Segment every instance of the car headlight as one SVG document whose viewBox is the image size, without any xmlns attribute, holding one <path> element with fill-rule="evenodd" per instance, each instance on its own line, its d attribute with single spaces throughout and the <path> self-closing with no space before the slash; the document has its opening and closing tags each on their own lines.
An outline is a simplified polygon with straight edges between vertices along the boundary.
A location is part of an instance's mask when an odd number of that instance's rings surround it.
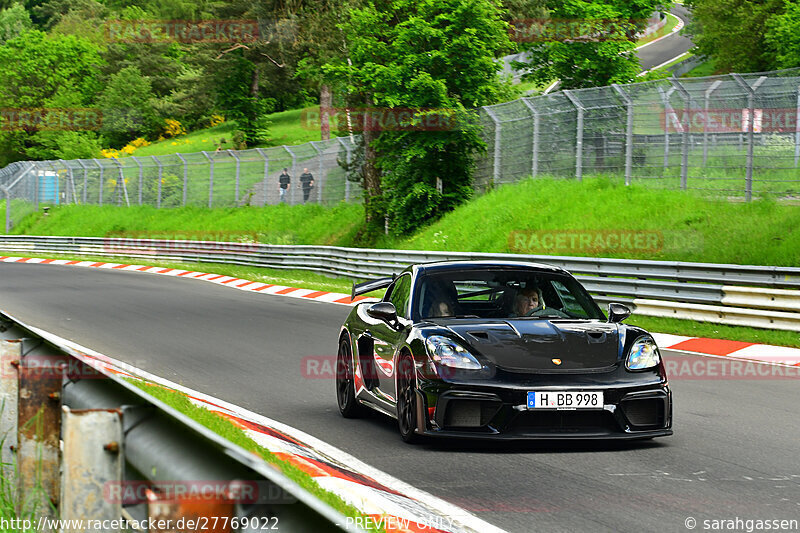
<svg viewBox="0 0 800 533">
<path fill-rule="evenodd" d="M 453 368 L 469 370 L 477 370 L 482 368 L 481 363 L 463 347 L 453 340 L 447 337 L 437 335 L 433 335 L 426 340 L 426 344 L 430 357 L 438 364 Z"/>
<path fill-rule="evenodd" d="M 633 343 L 626 360 L 626 368 L 629 370 L 640 370 L 655 367 L 661 362 L 660 355 L 657 345 L 654 340 L 648 337 L 641 337 Z"/>
</svg>

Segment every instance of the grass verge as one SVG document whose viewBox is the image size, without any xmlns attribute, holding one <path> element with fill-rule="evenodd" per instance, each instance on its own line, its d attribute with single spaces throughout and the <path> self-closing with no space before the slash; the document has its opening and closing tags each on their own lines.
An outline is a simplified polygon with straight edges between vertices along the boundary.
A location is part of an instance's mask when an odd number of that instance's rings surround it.
<svg viewBox="0 0 800 533">
<path fill-rule="evenodd" d="M 350 517 L 367 517 L 362 513 L 337 495 L 321 488 L 317 482 L 308 474 L 289 462 L 280 458 L 248 437 L 244 430 L 225 417 L 192 403 L 185 395 L 177 391 L 159 385 L 128 378 L 127 381 L 136 386 L 153 397 L 169 405 L 220 436 L 250 452 L 254 453 L 269 463 L 273 465 L 294 482 L 320 500 L 344 515 Z M 382 529 L 370 529 L 374 531 L 385 531 Z"/>
</svg>

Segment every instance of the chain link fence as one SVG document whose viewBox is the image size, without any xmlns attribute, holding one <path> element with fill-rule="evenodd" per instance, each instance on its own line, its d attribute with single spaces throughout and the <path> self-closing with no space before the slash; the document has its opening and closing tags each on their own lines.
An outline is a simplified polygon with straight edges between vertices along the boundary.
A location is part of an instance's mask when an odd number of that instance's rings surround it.
<svg viewBox="0 0 800 533">
<path fill-rule="evenodd" d="M 478 163 L 476 187 L 480 190 L 532 176 L 575 177 L 609 175 L 659 188 L 704 190 L 724 196 L 749 200 L 757 196 L 800 197 L 800 68 L 779 71 L 682 79 L 671 79 L 560 92 L 484 107 L 481 116 L 489 151 Z"/>
<path fill-rule="evenodd" d="M 800 197 L 800 68 L 779 71 L 682 79 L 671 79 L 551 93 L 481 108 L 478 112 L 488 150 L 476 160 L 475 187 L 479 193 L 505 183 L 543 176 L 581 179 L 586 176 L 607 175 L 657 188 L 702 190 L 727 198 Z M 5 232 L 41 204 L 149 205 L 161 208 L 184 206 L 228 207 L 273 205 L 281 202 L 278 177 L 285 167 L 292 178 L 285 202 L 292 205 L 305 202 L 299 176 L 307 169 L 316 181 L 307 201 L 331 205 L 343 201 L 362 201 L 361 185 L 347 180 L 344 164 L 352 161 L 358 140 L 342 137 L 303 145 L 127 158 L 18 162 L 0 170 L 0 204 L 5 212 Z"/>
</svg>

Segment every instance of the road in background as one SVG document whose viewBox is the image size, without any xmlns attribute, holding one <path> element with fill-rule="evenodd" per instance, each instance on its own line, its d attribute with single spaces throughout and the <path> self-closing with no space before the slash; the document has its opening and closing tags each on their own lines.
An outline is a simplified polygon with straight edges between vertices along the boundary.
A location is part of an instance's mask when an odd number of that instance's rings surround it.
<svg viewBox="0 0 800 533">
<path fill-rule="evenodd" d="M 690 50 L 694 45 L 689 38 L 682 35 L 679 31 L 653 43 L 645 46 L 637 50 L 637 56 L 639 57 L 642 69 L 644 71 L 665 63 Z M 690 12 L 682 5 L 677 4 L 673 7 L 670 12 L 684 21 L 684 25 L 690 21 Z"/>
<path fill-rule="evenodd" d="M 796 449 L 800 436 L 797 420 L 798 380 L 673 380 L 676 435 L 642 443 L 467 444 L 458 442 L 436 442 L 413 447 L 402 443 L 393 420 L 377 415 L 362 420 L 344 420 L 337 411 L 333 380 L 304 377 L 302 362 L 306 356 L 334 356 L 339 329 L 350 308 L 284 297 L 254 294 L 190 280 L 137 273 L 30 264 L 0 264 L 0 308 L 26 322 L 159 375 L 301 429 L 408 483 L 448 500 L 509 531 L 685 531 L 686 518 L 705 519 L 800 519 L 800 458 Z"/>
</svg>

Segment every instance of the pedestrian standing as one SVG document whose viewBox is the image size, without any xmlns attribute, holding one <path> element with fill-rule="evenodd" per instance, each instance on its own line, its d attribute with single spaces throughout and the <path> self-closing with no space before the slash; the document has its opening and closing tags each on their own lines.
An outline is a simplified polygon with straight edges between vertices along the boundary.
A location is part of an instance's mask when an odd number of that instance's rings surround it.
<svg viewBox="0 0 800 533">
<path fill-rule="evenodd" d="M 314 186 L 314 179 L 313 175 L 309 172 L 308 168 L 304 168 L 303 173 L 300 177 L 301 186 L 303 191 L 303 199 L 304 203 L 306 203 Z"/>
<path fill-rule="evenodd" d="M 284 168 L 282 172 L 279 177 L 279 184 L 280 202 L 285 204 L 286 200 L 286 195 L 287 191 L 290 187 L 291 179 L 287 168 Z"/>
</svg>

